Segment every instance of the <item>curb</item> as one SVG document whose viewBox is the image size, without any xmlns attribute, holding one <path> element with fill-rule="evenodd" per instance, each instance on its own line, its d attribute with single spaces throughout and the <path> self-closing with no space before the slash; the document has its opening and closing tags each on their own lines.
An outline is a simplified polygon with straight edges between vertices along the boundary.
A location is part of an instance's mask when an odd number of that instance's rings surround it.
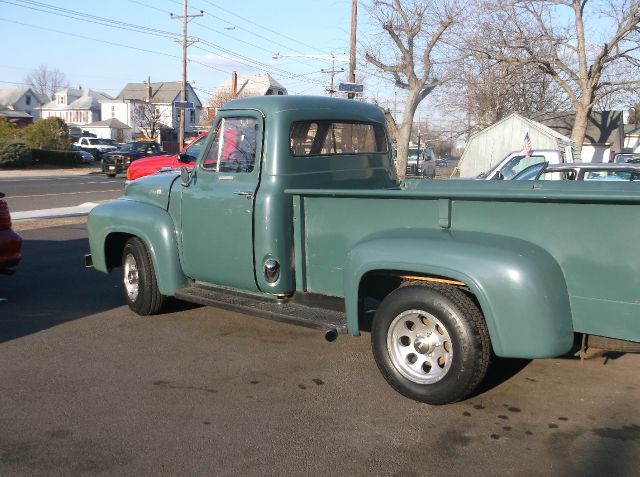
<svg viewBox="0 0 640 477">
<path fill-rule="evenodd" d="M 74 217 L 88 215 L 89 213 L 99 203 L 88 202 L 79 205 L 79 206 L 36 210 L 31 211 L 13 212 L 11 214 L 12 222 L 23 222 L 21 221 L 36 220 L 70 217 Z"/>
<path fill-rule="evenodd" d="M 46 177 L 57 176 L 72 176 L 96 174 L 100 174 L 101 170 L 100 166 L 93 166 L 91 167 L 85 167 L 69 169 L 8 169 L 10 170 L 0 169 L 0 179 L 19 178 Z"/>
</svg>

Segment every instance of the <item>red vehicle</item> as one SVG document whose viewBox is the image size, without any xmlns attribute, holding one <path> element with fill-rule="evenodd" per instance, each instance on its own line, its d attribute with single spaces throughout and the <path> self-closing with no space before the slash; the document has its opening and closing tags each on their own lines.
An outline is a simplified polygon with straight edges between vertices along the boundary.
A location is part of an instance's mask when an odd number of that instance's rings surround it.
<svg viewBox="0 0 640 477">
<path fill-rule="evenodd" d="M 184 147 L 180 154 L 168 156 L 155 156 L 137 160 L 131 163 L 127 171 L 127 180 L 134 180 L 144 176 L 154 174 L 162 170 L 177 169 L 183 166 L 192 167 L 200 153 L 206 142 L 207 132 L 196 137 L 189 145 Z"/>
<path fill-rule="evenodd" d="M 20 236 L 11 229 L 12 223 L 11 218 L 6 201 L 0 200 L 0 273 L 11 273 L 11 268 L 17 265 L 21 259 L 21 246 L 22 240 Z M 6 195 L 0 192 L 0 199 L 5 196 Z"/>
</svg>

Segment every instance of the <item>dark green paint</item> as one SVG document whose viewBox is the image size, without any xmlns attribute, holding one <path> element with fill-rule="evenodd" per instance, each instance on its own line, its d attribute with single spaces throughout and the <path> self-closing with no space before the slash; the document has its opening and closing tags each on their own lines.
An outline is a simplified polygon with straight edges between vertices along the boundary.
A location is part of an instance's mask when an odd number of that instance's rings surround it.
<svg viewBox="0 0 640 477">
<path fill-rule="evenodd" d="M 251 115 L 263 119 L 259 168 L 224 185 L 197 168 L 192 186 L 185 188 L 170 178 L 154 178 L 127 186 L 126 199 L 96 207 L 90 217 L 89 227 L 92 252 L 97 269 L 105 271 L 103 245 L 106 234 L 117 231 L 138 234 L 152 250 L 163 292 L 170 295 L 186 281 L 183 269 L 192 279 L 276 295 L 305 291 L 346 298 L 350 334 L 358 334 L 359 281 L 371 271 L 389 270 L 446 277 L 464 282 L 476 296 L 486 318 L 495 350 L 498 355 L 530 358 L 560 355 L 570 348 L 574 330 L 640 342 L 640 264 L 635 253 L 640 236 L 640 183 L 477 181 L 407 181 L 400 189 L 396 183 L 390 153 L 341 156 L 292 157 L 289 152 L 289 131 L 292 121 L 313 120 L 367 121 L 384 125 L 384 116 L 378 108 L 353 101 L 298 97 L 262 97 L 236 100 L 227 104 L 219 115 Z M 281 279 L 273 285 L 265 282 L 261 269 L 267 258 L 276 258 L 282 266 Z M 255 199 L 251 202 L 240 196 L 234 204 L 221 197 L 244 187 L 254 187 Z M 216 244 L 224 244 L 228 254 L 215 249 Z M 181 250 L 183 266 L 177 257 Z"/>
</svg>

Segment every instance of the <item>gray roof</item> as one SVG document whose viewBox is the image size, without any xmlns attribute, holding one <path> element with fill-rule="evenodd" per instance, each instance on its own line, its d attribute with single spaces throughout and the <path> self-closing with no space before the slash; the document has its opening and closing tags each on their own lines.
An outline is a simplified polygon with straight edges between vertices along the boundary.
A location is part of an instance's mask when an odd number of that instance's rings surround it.
<svg viewBox="0 0 640 477">
<path fill-rule="evenodd" d="M 54 98 L 54 100 L 42 106 L 42 109 L 51 110 L 77 110 L 82 109 L 87 110 L 89 109 L 100 110 L 100 101 L 113 99 L 110 96 L 104 93 L 88 89 L 84 89 L 66 88 L 66 89 L 56 92 L 56 94 L 66 94 L 70 98 L 78 98 L 66 105 L 59 105 Z"/>
<path fill-rule="evenodd" d="M 180 99 L 182 82 L 154 82 L 150 83 L 151 87 L 151 95 L 150 102 L 156 104 L 170 104 L 175 101 Z M 148 83 L 128 83 L 116 97 L 117 100 L 134 100 L 147 101 L 148 87 Z M 202 104 L 189 83 L 187 83 L 187 88 L 191 89 L 190 93 L 196 97 L 198 107 Z"/>
<path fill-rule="evenodd" d="M 22 111 L 17 111 L 5 109 L 0 109 L 0 116 L 7 118 L 17 119 L 20 118 L 32 118 L 32 115 Z"/>
<path fill-rule="evenodd" d="M 265 74 L 247 75 L 238 75 L 237 82 L 238 95 L 245 96 L 260 96 L 265 95 L 269 89 L 279 89 L 284 91 L 284 94 L 288 94 L 286 88 L 280 83 L 268 74 L 264 73 Z M 213 90 L 214 94 L 218 92 L 227 91 L 231 91 L 231 79 L 227 79 Z"/>
<path fill-rule="evenodd" d="M 585 143 L 600 144 L 604 144 L 608 143 L 619 147 L 621 139 L 621 130 L 623 126 L 623 116 L 622 111 L 605 111 L 599 112 L 593 111 L 591 115 L 587 128 L 585 139 Z M 565 112 L 549 112 L 530 115 L 531 119 L 539 122 L 565 135 L 570 137 L 575 119 L 575 113 Z"/>
<path fill-rule="evenodd" d="M 22 88 L 14 88 L 0 89 L 0 106 L 12 106 L 18 102 L 22 96 L 29 92 L 33 95 L 38 102 L 42 105 L 49 102 L 49 98 L 45 95 L 36 93 L 29 87 Z"/>
<path fill-rule="evenodd" d="M 128 125 L 119 120 L 115 118 L 108 118 L 110 119 L 95 122 L 81 126 L 84 128 L 100 128 L 121 129 L 132 129 Z"/>
</svg>

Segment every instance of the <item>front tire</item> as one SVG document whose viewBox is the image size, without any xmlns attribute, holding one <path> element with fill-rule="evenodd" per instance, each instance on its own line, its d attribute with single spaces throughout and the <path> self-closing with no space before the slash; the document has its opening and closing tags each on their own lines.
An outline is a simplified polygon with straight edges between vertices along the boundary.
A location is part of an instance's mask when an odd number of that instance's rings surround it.
<svg viewBox="0 0 640 477">
<path fill-rule="evenodd" d="M 122 280 L 125 299 L 130 309 L 140 315 L 153 315 L 159 313 L 166 304 L 167 297 L 160 293 L 157 283 L 154 267 L 145 244 L 138 237 L 133 237 L 126 242 L 122 256 Z"/>
<path fill-rule="evenodd" d="M 477 387 L 484 377 L 488 368 L 491 354 L 489 334 L 481 312 L 472 300 L 460 290 L 451 286 L 433 287 L 421 285 L 409 285 L 395 290 L 385 298 L 376 312 L 372 329 L 372 348 L 375 360 L 383 376 L 394 389 L 404 396 L 422 402 L 435 405 L 455 402 L 465 398 Z"/>
</svg>

